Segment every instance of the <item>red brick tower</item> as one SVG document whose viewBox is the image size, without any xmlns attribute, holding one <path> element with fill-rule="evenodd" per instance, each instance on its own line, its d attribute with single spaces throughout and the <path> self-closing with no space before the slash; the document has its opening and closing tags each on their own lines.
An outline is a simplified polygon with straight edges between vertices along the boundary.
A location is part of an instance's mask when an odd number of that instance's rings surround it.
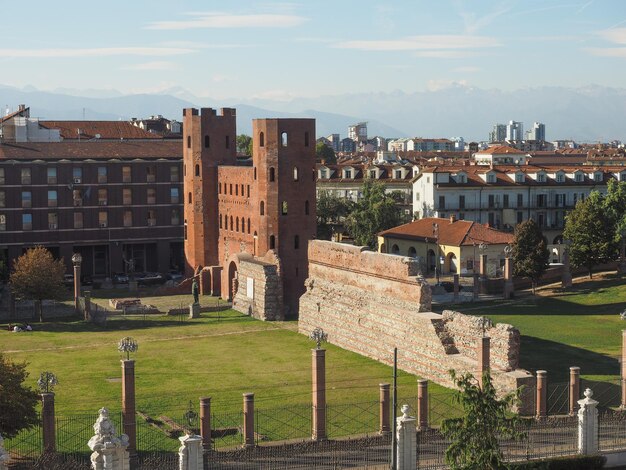
<svg viewBox="0 0 626 470">
<path fill-rule="evenodd" d="M 185 244 L 186 270 L 188 275 L 199 266 L 212 266 L 220 264 L 218 256 L 218 245 L 219 231 L 217 222 L 218 218 L 218 165 L 234 165 L 236 161 L 236 111 L 231 108 L 222 108 L 220 114 L 210 108 L 202 108 L 200 116 L 196 108 L 188 108 L 183 110 L 184 149 L 183 153 Z"/>
<path fill-rule="evenodd" d="M 308 275 L 307 242 L 316 236 L 315 125 L 314 119 L 261 119 L 253 121 L 253 163 L 255 199 L 251 208 L 257 220 L 253 225 L 258 228 L 258 238 L 256 242 L 256 254 L 261 257 L 269 250 L 274 249 L 280 259 L 281 276 L 283 281 L 284 308 L 287 316 L 297 315 L 298 299 L 305 291 L 304 282 Z"/>
</svg>

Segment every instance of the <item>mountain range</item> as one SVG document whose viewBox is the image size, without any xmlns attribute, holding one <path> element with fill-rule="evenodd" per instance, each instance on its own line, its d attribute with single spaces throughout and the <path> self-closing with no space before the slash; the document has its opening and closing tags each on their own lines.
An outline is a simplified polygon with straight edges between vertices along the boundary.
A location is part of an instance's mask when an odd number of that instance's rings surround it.
<svg viewBox="0 0 626 470">
<path fill-rule="evenodd" d="M 547 140 L 570 139 L 583 142 L 626 140 L 623 120 L 626 115 L 626 89 L 592 85 L 578 88 L 556 87 L 538 87 L 507 91 L 455 85 L 438 90 L 409 93 L 398 91 L 387 93 L 360 93 L 322 96 L 314 98 L 297 98 L 287 101 L 264 99 L 213 99 L 198 97 L 179 87 L 156 94 L 141 94 L 125 95 L 115 90 L 87 90 L 59 89 L 45 92 L 28 85 L 22 88 L 0 85 L 0 105 L 4 115 L 5 107 L 16 109 L 18 104 L 25 104 L 31 108 L 31 116 L 53 120 L 75 119 L 108 120 L 143 118 L 159 114 L 171 119 L 182 120 L 182 109 L 188 107 L 236 107 L 238 117 L 238 133 L 251 133 L 251 119 L 269 117 L 310 117 L 316 119 L 318 137 L 336 133 L 346 136 L 348 125 L 363 121 L 368 122 L 368 134 L 389 137 L 419 137 L 432 138 L 462 136 L 467 140 L 486 140 L 495 123 L 506 123 L 510 120 L 523 121 L 527 130 L 536 121 L 545 123 Z"/>
</svg>

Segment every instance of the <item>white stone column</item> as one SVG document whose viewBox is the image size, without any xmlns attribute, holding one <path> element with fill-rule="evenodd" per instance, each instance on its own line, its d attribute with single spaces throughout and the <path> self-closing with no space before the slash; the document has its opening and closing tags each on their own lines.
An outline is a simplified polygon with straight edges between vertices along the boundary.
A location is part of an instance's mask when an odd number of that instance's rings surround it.
<svg viewBox="0 0 626 470">
<path fill-rule="evenodd" d="M 179 438 L 181 445 L 179 449 L 179 470 L 203 470 L 203 458 L 202 437 L 197 435 L 188 434 Z"/>
<path fill-rule="evenodd" d="M 4 445 L 4 440 L 0 434 L 0 470 L 8 470 L 8 462 L 10 461 L 10 457 L 9 453 L 5 450 Z"/>
<path fill-rule="evenodd" d="M 396 470 L 413 470 L 417 468 L 417 451 L 416 418 L 408 415 L 409 406 L 405 404 L 402 407 L 403 416 L 397 418 L 396 429 L 397 463 Z"/>
<path fill-rule="evenodd" d="M 592 399 L 593 393 L 591 389 L 587 388 L 584 393 L 585 398 L 578 401 L 579 408 L 578 413 L 578 454 L 591 455 L 598 453 L 598 411 L 597 409 L 598 401 Z"/>
<path fill-rule="evenodd" d="M 107 409 L 103 408 L 99 410 L 100 415 L 93 427 L 95 434 L 88 442 L 88 446 L 93 452 L 91 456 L 92 470 L 130 470 L 129 454 L 127 450 L 129 443 L 127 435 L 123 434 L 119 436 L 115 436 L 115 427 L 113 423 L 109 418 Z"/>
</svg>

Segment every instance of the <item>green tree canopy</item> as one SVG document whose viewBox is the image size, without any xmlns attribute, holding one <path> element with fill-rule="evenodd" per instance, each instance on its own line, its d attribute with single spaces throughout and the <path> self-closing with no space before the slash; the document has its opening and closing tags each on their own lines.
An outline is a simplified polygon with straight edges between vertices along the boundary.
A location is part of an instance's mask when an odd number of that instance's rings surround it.
<svg viewBox="0 0 626 470">
<path fill-rule="evenodd" d="M 335 153 L 333 149 L 322 142 L 316 143 L 316 155 L 318 160 L 323 161 L 327 163 L 336 163 L 336 157 Z"/>
<path fill-rule="evenodd" d="M 572 265 L 586 267 L 591 279 L 593 267 L 597 265 L 608 261 L 614 258 L 616 253 L 615 232 L 615 225 L 611 216 L 607 214 L 604 198 L 599 192 L 592 191 L 589 197 L 583 201 L 579 201 L 574 208 L 567 216 L 563 235 L 564 239 L 571 241 L 569 252 Z"/>
<path fill-rule="evenodd" d="M 351 210 L 353 205 L 351 201 L 341 198 L 328 191 L 320 191 L 317 198 L 316 214 L 317 218 L 317 238 L 330 240 L 333 232 L 333 227 L 340 225 Z"/>
<path fill-rule="evenodd" d="M 457 377 L 455 373 L 451 371 L 452 380 L 459 389 L 454 396 L 455 401 L 460 404 L 463 410 L 464 416 L 460 418 L 453 418 L 444 420 L 441 427 L 441 432 L 451 442 L 445 453 L 445 459 L 452 469 L 473 470 L 477 469 L 486 470 L 490 469 L 497 470 L 504 468 L 503 457 L 498 442 L 498 437 L 509 438 L 521 438 L 523 433 L 516 431 L 517 416 L 510 414 L 512 408 L 519 400 L 519 390 L 499 399 L 488 372 L 483 375 L 481 383 L 469 373 Z"/>
<path fill-rule="evenodd" d="M 36 424 L 39 420 L 36 410 L 39 399 L 39 395 L 33 390 L 24 386 L 24 382 L 28 375 L 26 371 L 26 363 L 14 363 L 0 352 L 0 434 L 5 438 L 11 438 L 16 436 L 21 430 L 26 429 Z"/>
<path fill-rule="evenodd" d="M 531 278 L 533 292 L 534 294 L 537 282 L 545 272 L 548 266 L 550 254 L 547 248 L 547 243 L 538 224 L 532 218 L 517 225 L 515 231 L 515 239 L 512 252 L 514 275 L 517 276 Z"/>
<path fill-rule="evenodd" d="M 42 320 L 41 301 L 45 299 L 55 299 L 59 300 L 65 297 L 66 291 L 63 282 L 65 267 L 63 260 L 55 260 L 50 252 L 42 246 L 37 246 L 29 249 L 15 261 L 10 278 L 11 288 L 17 299 L 35 300 L 38 306 L 40 321 Z"/>
<path fill-rule="evenodd" d="M 368 178 L 364 183 L 361 190 L 362 194 L 362 198 L 354 205 L 354 208 L 345 220 L 347 230 L 357 245 L 366 245 L 372 248 L 376 248 L 377 244 L 377 234 L 382 231 L 396 226 L 406 222 L 406 218 L 399 207 L 396 204 L 393 198 L 385 193 L 385 187 L 383 183 L 379 181 L 375 181 Z"/>
<path fill-rule="evenodd" d="M 239 134 L 236 139 L 237 147 L 237 151 L 246 155 L 252 156 L 252 139 L 250 136 L 243 134 Z"/>
</svg>

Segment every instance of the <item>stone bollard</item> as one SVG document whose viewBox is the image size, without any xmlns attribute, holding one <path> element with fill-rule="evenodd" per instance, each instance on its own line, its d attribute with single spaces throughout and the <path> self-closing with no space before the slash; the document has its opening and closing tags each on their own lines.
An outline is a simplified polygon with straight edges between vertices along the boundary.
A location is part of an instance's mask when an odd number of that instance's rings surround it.
<svg viewBox="0 0 626 470">
<path fill-rule="evenodd" d="M 243 395 L 244 421 L 243 425 L 244 443 L 244 447 L 255 447 L 254 428 L 254 393 L 244 393 Z"/>
<path fill-rule="evenodd" d="M 536 418 L 541 419 L 546 418 L 547 414 L 547 371 L 543 370 L 538 370 L 536 373 L 537 378 L 536 389 Z"/>
<path fill-rule="evenodd" d="M 179 450 L 179 470 L 203 470 L 203 460 L 202 437 L 197 435 L 188 434 L 178 438 L 181 443 Z"/>
<path fill-rule="evenodd" d="M 390 424 L 390 384 L 386 383 L 380 383 L 379 386 L 380 393 L 379 396 L 379 418 L 380 422 L 379 427 L 379 433 L 382 435 L 389 435 L 391 431 Z"/>
<path fill-rule="evenodd" d="M 415 422 L 415 418 L 408 415 L 409 406 L 405 404 L 401 408 L 403 416 L 397 418 L 396 429 L 396 445 L 397 451 L 396 470 L 413 470 L 417 468 L 417 439 Z"/>
<path fill-rule="evenodd" d="M 130 466 L 129 454 L 127 450 L 129 444 L 127 435 L 123 434 L 119 436 L 115 435 L 115 426 L 109 418 L 107 409 L 102 407 L 99 411 L 99 417 L 93 427 L 95 434 L 88 442 L 88 446 L 94 452 L 91 454 L 92 470 L 129 470 Z"/>
<path fill-rule="evenodd" d="M 191 319 L 195 318 L 199 318 L 200 314 L 200 304 L 194 303 L 189 305 L 189 313 L 188 318 Z"/>
<path fill-rule="evenodd" d="M 42 423 L 43 445 L 45 452 L 56 452 L 56 439 L 55 416 L 55 396 L 53 392 L 41 393 L 42 405 Z"/>
<path fill-rule="evenodd" d="M 204 397 L 200 399 L 200 431 L 201 433 L 203 450 L 207 452 L 212 450 L 211 441 L 211 397 Z"/>
<path fill-rule="evenodd" d="M 580 394 L 580 367 L 575 367 L 570 367 L 569 394 L 569 415 L 574 416 L 578 409 L 578 401 Z"/>
<path fill-rule="evenodd" d="M 459 275 L 454 273 L 453 278 L 453 301 L 458 304 L 459 296 Z"/>
<path fill-rule="evenodd" d="M 592 399 L 593 393 L 591 389 L 587 388 L 584 393 L 585 398 L 578 401 L 579 408 L 578 413 L 578 454 L 591 455 L 598 453 L 598 412 L 597 408 L 598 402 Z"/>
<path fill-rule="evenodd" d="M 313 408 L 312 431 L 312 439 L 315 441 L 321 441 L 326 440 L 326 401 L 325 394 L 326 390 L 325 381 L 325 349 L 312 349 L 312 404 Z"/>
<path fill-rule="evenodd" d="M 477 373 L 478 377 L 477 378 L 482 387 L 482 378 L 485 372 L 488 372 L 490 369 L 490 337 L 484 337 L 480 338 L 478 343 L 477 352 L 478 368 Z"/>
<path fill-rule="evenodd" d="M 136 440 L 136 423 L 135 392 L 135 377 L 134 370 L 135 360 L 121 360 L 122 366 L 122 421 L 123 431 L 128 440 L 128 451 L 133 468 L 135 468 L 137 463 Z"/>
<path fill-rule="evenodd" d="M 417 417 L 417 425 L 419 430 L 423 430 L 428 429 L 428 380 L 422 379 L 418 379 L 418 390 Z"/>
<path fill-rule="evenodd" d="M 0 470 L 8 470 L 8 463 L 10 460 L 10 454 L 5 450 L 4 445 L 4 440 L 1 434 L 0 437 Z"/>
</svg>

